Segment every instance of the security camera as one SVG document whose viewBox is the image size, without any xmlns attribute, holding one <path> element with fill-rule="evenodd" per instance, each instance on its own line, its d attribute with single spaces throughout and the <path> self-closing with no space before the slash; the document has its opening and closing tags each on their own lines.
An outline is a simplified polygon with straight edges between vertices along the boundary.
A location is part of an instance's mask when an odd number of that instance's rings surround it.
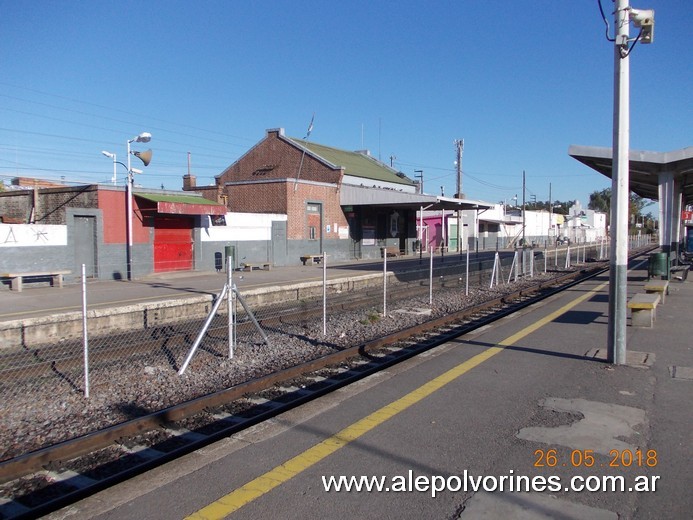
<svg viewBox="0 0 693 520">
<path fill-rule="evenodd" d="M 629 17 L 632 22 L 633 22 L 634 26 L 641 29 L 640 41 L 643 43 L 652 43 L 654 30 L 654 9 L 634 9 L 630 8 Z"/>
</svg>

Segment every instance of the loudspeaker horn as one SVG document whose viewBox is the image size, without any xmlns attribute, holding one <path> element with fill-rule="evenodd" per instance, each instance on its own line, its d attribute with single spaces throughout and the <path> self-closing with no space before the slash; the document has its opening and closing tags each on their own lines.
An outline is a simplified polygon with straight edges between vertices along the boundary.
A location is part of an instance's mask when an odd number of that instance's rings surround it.
<svg viewBox="0 0 693 520">
<path fill-rule="evenodd" d="M 132 154 L 139 158 L 144 164 L 144 166 L 148 166 L 150 162 L 152 157 L 152 153 L 153 153 L 151 149 L 141 152 L 137 151 L 133 151 Z"/>
</svg>

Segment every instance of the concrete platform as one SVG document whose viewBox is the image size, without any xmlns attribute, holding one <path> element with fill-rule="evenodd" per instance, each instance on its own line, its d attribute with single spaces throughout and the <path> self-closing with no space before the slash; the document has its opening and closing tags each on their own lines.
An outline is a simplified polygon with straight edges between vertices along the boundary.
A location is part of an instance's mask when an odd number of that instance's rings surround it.
<svg viewBox="0 0 693 520">
<path fill-rule="evenodd" d="M 627 327 L 628 365 L 612 366 L 602 359 L 607 340 L 608 275 L 578 285 L 520 313 L 285 414 L 48 516 L 48 518 L 231 518 L 242 519 L 269 518 L 388 518 L 409 519 L 432 518 L 576 518 L 689 519 L 693 508 L 692 438 L 693 348 L 690 309 L 693 298 L 693 284 L 674 284 L 652 330 Z M 384 477 L 388 491 L 324 491 L 325 477 Z M 626 491 L 592 491 L 569 489 L 569 482 L 622 477 Z M 510 489 L 512 479 L 523 475 L 539 483 L 551 477 L 561 479 L 558 489 L 542 488 L 527 492 Z M 435 476 L 459 486 L 433 493 L 430 486 L 415 487 L 416 478 Z M 640 291 L 647 275 L 645 264 L 629 272 L 628 293 Z M 632 486 L 640 478 L 651 484 L 649 491 L 635 491 Z M 484 490 L 482 484 L 492 488 L 505 476 L 505 489 Z"/>
<path fill-rule="evenodd" d="M 226 272 L 198 272 L 183 271 L 157 274 L 131 281 L 122 280 L 116 281 L 88 280 L 87 285 L 89 309 L 104 308 L 154 301 L 169 300 L 201 295 L 210 296 L 218 294 L 226 281 Z M 26 285 L 23 292 L 19 293 L 6 290 L 0 291 L 0 322 L 81 310 L 81 283 L 65 284 L 62 289 L 42 286 L 36 287 Z M 302 266 L 275 267 L 270 270 L 233 271 L 233 282 L 242 293 L 288 285 L 319 283 L 323 280 L 323 265 Z M 355 261 L 327 266 L 327 280 L 333 280 L 383 276 L 383 262 Z M 406 257 L 388 261 L 388 272 L 397 273 L 420 269 L 428 269 L 428 257 L 421 262 L 418 257 Z M 447 255 L 443 258 L 435 257 L 435 266 L 454 265 L 461 259 Z M 480 259 L 493 258 L 493 251 L 479 254 Z"/>
<path fill-rule="evenodd" d="M 219 294 L 228 277 L 224 272 L 185 272 L 161 273 L 133 281 L 88 281 L 86 286 L 88 317 L 97 336 L 142 329 L 186 319 L 202 319 L 209 313 L 215 296 Z M 20 293 L 7 291 L 0 298 L 0 347 L 31 347 L 55 341 L 79 339 L 82 334 L 82 287 L 80 283 L 67 285 L 60 289 L 49 287 L 31 287 Z M 325 267 L 316 265 L 281 267 L 266 270 L 236 271 L 232 272 L 232 282 L 241 293 L 245 302 L 252 307 L 275 303 L 322 297 L 323 276 L 327 279 L 328 292 L 351 292 L 382 285 L 384 275 L 382 262 L 348 262 Z M 388 280 L 393 280 L 420 271 L 427 275 L 429 268 L 429 258 L 421 260 L 417 257 L 404 257 L 387 262 Z M 434 257 L 436 273 L 449 269 L 458 273 L 466 259 L 456 254 Z M 494 253 L 486 252 L 473 259 L 475 263 L 493 258 Z M 226 312 L 223 304 L 220 313 Z"/>
</svg>

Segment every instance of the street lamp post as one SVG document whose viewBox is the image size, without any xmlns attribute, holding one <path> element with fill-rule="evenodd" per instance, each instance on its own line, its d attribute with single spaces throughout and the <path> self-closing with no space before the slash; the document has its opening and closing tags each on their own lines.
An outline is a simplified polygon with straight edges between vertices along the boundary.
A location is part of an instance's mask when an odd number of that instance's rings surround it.
<svg viewBox="0 0 693 520">
<path fill-rule="evenodd" d="M 131 154 L 141 159 L 146 167 L 151 159 L 151 149 L 146 152 L 131 151 L 130 147 L 131 143 L 135 142 L 148 143 L 151 139 L 151 133 L 143 132 L 134 138 L 127 141 L 127 164 L 117 161 L 116 154 L 102 150 L 103 155 L 113 159 L 114 168 L 113 181 L 114 185 L 116 180 L 116 163 L 124 166 L 127 170 L 126 195 L 126 216 L 127 242 L 126 251 L 127 273 L 127 279 L 132 281 L 132 252 L 133 246 L 132 213 L 133 209 L 132 198 L 133 176 L 134 172 L 141 175 L 142 171 L 132 167 L 130 157 Z"/>
<path fill-rule="evenodd" d="M 127 166 L 128 174 L 126 195 L 127 227 L 127 276 L 128 280 L 132 280 L 132 260 L 133 238 L 132 212 L 133 208 L 132 194 L 133 182 L 133 175 L 134 171 L 131 167 L 130 155 L 136 152 L 131 152 L 130 146 L 132 142 L 148 143 L 151 139 L 151 133 L 143 132 L 134 138 L 127 141 Z M 146 161 L 145 166 L 149 163 Z"/>
<path fill-rule="evenodd" d="M 115 153 L 113 153 L 106 151 L 102 151 L 101 153 L 105 156 L 110 158 L 113 159 L 113 169 L 112 184 L 115 186 L 117 183 L 116 164 L 117 166 L 118 161 Z"/>
<path fill-rule="evenodd" d="M 609 282 L 609 301 L 607 361 L 617 365 L 626 364 L 627 350 L 626 344 L 628 233 L 629 170 L 630 99 L 629 95 L 630 79 L 629 55 L 636 42 L 651 43 L 653 39 L 654 21 L 654 11 L 634 9 L 628 5 L 628 0 L 615 0 L 615 18 L 616 34 L 614 40 L 614 81 L 612 171 L 611 226 L 614 231 L 611 246 Z M 631 20 L 641 31 L 632 41 L 629 35 L 629 24 Z"/>
</svg>

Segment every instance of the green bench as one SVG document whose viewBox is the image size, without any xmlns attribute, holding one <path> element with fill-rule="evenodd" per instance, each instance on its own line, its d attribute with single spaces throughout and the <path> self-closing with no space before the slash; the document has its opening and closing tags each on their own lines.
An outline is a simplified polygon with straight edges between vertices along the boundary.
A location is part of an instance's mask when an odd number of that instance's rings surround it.
<svg viewBox="0 0 693 520">
<path fill-rule="evenodd" d="M 627 306 L 631 311 L 632 318 L 631 323 L 633 327 L 653 327 L 656 316 L 656 308 L 660 301 L 660 295 L 656 293 L 638 293 L 631 298 Z"/>
</svg>

